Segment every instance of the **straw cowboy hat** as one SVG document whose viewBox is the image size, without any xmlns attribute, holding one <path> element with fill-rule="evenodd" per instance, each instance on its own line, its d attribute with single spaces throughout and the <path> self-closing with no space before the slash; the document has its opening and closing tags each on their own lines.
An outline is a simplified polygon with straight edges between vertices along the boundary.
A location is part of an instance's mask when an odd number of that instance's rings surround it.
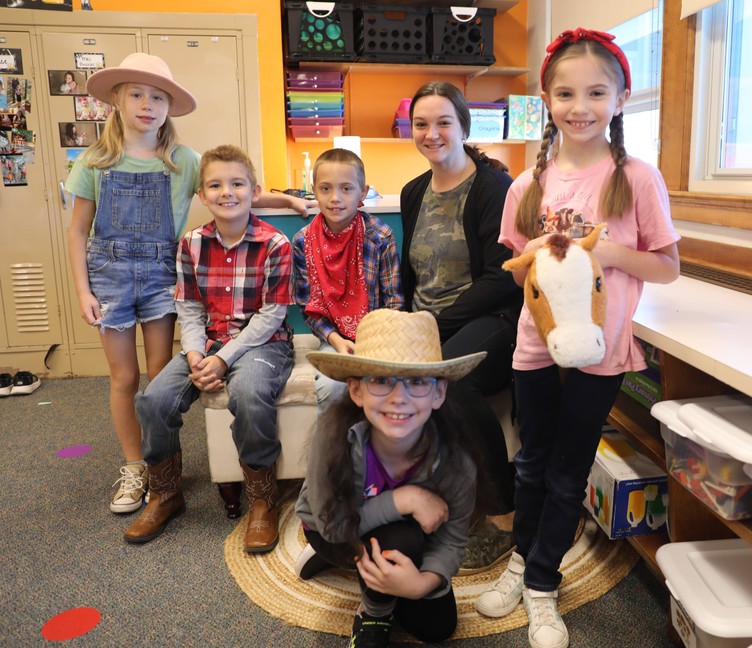
<svg viewBox="0 0 752 648">
<path fill-rule="evenodd" d="M 322 373 L 335 380 L 343 381 L 349 377 L 361 377 L 369 375 L 388 376 L 426 376 L 458 380 L 475 368 L 486 357 L 486 352 L 480 352 L 443 361 L 438 328 L 435 318 L 426 311 L 411 313 L 379 308 L 364 316 L 357 329 L 354 355 L 328 352 L 312 352 L 306 355 L 312 365 Z"/>
<path fill-rule="evenodd" d="M 184 88 L 175 82 L 171 72 L 165 61 L 156 56 L 140 52 L 129 54 L 117 67 L 105 68 L 96 72 L 89 77 L 86 84 L 86 89 L 89 94 L 102 101 L 111 104 L 113 88 L 122 83 L 131 83 L 151 85 L 169 94 L 172 100 L 168 114 L 173 117 L 187 114 L 193 112 L 197 107 L 197 102 L 194 96 Z"/>
</svg>

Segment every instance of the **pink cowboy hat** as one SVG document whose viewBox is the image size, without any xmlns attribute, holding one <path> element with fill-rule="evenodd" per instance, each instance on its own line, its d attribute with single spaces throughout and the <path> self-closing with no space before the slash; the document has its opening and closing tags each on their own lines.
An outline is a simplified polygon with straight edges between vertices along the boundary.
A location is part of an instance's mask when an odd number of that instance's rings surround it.
<svg viewBox="0 0 752 648">
<path fill-rule="evenodd" d="M 165 61 L 156 56 L 140 52 L 129 54 L 118 67 L 106 68 L 98 71 L 88 78 L 86 85 L 86 89 L 89 94 L 111 105 L 113 88 L 122 83 L 129 83 L 151 85 L 169 94 L 172 100 L 168 114 L 174 117 L 183 115 L 193 112 L 197 107 L 197 102 L 194 96 L 184 88 L 175 82 L 171 72 Z"/>
</svg>

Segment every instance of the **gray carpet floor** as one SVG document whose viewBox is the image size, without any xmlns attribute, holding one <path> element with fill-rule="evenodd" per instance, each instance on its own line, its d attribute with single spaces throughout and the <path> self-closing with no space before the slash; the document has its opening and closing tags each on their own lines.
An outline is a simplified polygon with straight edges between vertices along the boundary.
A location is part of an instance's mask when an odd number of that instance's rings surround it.
<svg viewBox="0 0 752 648">
<path fill-rule="evenodd" d="M 101 622 L 88 633 L 64 643 L 73 648 L 135 646 L 229 646 L 291 648 L 347 646 L 347 639 L 292 627 L 254 606 L 235 583 L 223 562 L 223 543 L 238 522 L 226 518 L 214 485 L 210 483 L 202 409 L 197 403 L 187 415 L 182 437 L 187 511 L 159 538 L 143 546 L 127 545 L 121 535 L 135 517 L 113 515 L 108 508 L 110 486 L 118 476 L 120 452 L 108 413 L 108 378 L 46 379 L 33 395 L 0 398 L 0 551 L 3 559 L 0 583 L 0 645 L 9 647 L 50 645 L 40 634 L 45 621 L 70 608 L 89 606 L 101 611 Z M 659 648 L 672 646 L 667 637 L 667 592 L 641 563 L 607 595 L 566 615 L 572 646 L 592 648 Z M 526 627 L 503 634 L 445 643 L 457 648 L 528 647 Z M 61 459 L 55 454 L 66 446 L 90 444 L 92 452 L 75 458 Z"/>
</svg>

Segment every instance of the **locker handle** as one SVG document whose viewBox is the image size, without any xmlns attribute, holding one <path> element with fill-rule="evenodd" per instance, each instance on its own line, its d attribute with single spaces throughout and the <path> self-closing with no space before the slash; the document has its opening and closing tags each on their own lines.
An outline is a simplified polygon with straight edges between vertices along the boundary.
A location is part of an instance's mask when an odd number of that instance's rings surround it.
<svg viewBox="0 0 752 648">
<path fill-rule="evenodd" d="M 60 193 L 62 208 L 63 210 L 67 209 L 67 203 L 65 193 L 64 182 L 60 180 Z"/>
</svg>

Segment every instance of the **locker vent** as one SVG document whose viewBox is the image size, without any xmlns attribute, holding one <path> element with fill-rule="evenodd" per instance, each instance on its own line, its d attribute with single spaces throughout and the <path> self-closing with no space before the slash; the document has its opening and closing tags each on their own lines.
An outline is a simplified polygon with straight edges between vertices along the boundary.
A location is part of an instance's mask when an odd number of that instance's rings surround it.
<svg viewBox="0 0 752 648">
<path fill-rule="evenodd" d="M 49 312 L 45 287 L 45 279 L 42 264 L 34 263 L 20 263 L 10 265 L 17 330 L 21 333 L 32 333 L 50 331 Z"/>
<path fill-rule="evenodd" d="M 682 260 L 681 265 L 680 273 L 686 276 L 749 294 L 752 294 L 752 278 L 742 275 L 736 274 L 723 270 L 709 267 L 699 264 Z"/>
</svg>

